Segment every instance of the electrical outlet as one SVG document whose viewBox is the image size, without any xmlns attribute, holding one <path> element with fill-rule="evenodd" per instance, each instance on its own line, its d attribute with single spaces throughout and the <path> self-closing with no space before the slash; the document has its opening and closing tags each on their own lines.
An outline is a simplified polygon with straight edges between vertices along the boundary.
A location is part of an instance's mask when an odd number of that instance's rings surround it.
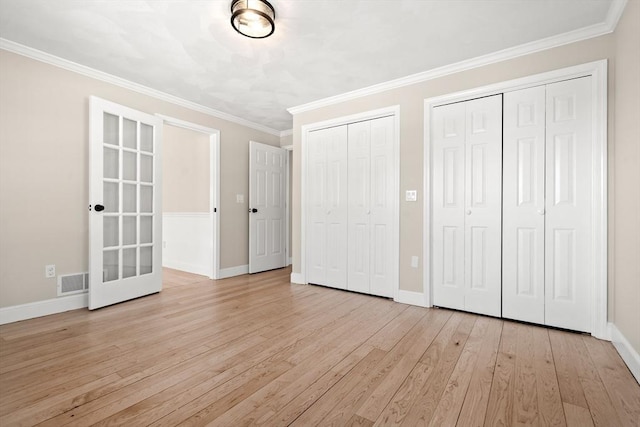
<svg viewBox="0 0 640 427">
<path fill-rule="evenodd" d="M 45 268 L 45 277 L 48 278 L 52 278 L 56 276 L 55 265 L 46 265 Z"/>
<path fill-rule="evenodd" d="M 412 256 L 411 259 L 411 267 L 413 268 L 417 268 L 419 260 L 418 261 L 418 256 Z"/>
<path fill-rule="evenodd" d="M 406 190 L 405 199 L 407 201 L 413 202 L 417 201 L 417 190 Z"/>
<path fill-rule="evenodd" d="M 240 204 L 244 203 L 244 194 L 236 194 L 236 201 L 239 205 Z"/>
</svg>

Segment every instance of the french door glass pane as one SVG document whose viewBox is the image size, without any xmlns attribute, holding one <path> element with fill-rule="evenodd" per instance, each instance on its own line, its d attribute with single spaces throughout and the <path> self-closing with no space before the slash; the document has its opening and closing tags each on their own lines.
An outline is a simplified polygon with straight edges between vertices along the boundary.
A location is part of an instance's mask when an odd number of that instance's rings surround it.
<svg viewBox="0 0 640 427">
<path fill-rule="evenodd" d="M 140 150 L 153 153 L 153 127 L 144 123 L 140 123 Z"/>
<path fill-rule="evenodd" d="M 105 147 L 103 157 L 103 172 L 105 178 L 118 179 L 119 177 L 119 157 L 118 159 L 119 150 Z"/>
<path fill-rule="evenodd" d="M 153 157 L 148 155 L 140 154 L 140 181 L 150 183 L 153 181 Z"/>
<path fill-rule="evenodd" d="M 137 148 L 137 122 L 124 118 L 123 121 L 123 146 L 128 148 L 135 149 Z"/>
<path fill-rule="evenodd" d="M 152 247 L 149 246 L 145 247 L 140 247 L 140 275 L 147 274 L 152 272 Z"/>
<path fill-rule="evenodd" d="M 107 282 L 119 279 L 119 259 L 118 261 L 119 250 L 104 250 L 103 253 L 103 282 Z"/>
<path fill-rule="evenodd" d="M 136 254 L 137 248 L 127 248 L 123 250 L 123 278 L 131 277 L 136 276 Z"/>
<path fill-rule="evenodd" d="M 119 212 L 119 193 L 118 188 L 119 184 L 111 182 L 104 182 L 103 187 L 103 200 L 105 209 L 104 210 L 105 213 L 115 213 Z"/>
<path fill-rule="evenodd" d="M 123 184 L 123 212 L 128 213 L 136 213 L 136 204 L 137 200 L 136 193 L 136 184 Z"/>
<path fill-rule="evenodd" d="M 141 185 L 140 188 L 140 212 L 145 213 L 151 213 L 153 205 L 153 187 L 149 186 Z"/>
<path fill-rule="evenodd" d="M 132 245 L 136 244 L 136 216 L 123 216 L 123 245 Z"/>
<path fill-rule="evenodd" d="M 103 247 L 107 247 L 118 246 L 119 242 L 119 218 L 116 216 L 104 216 L 103 223 Z"/>
<path fill-rule="evenodd" d="M 137 166 L 136 157 L 137 157 L 136 153 L 125 151 L 123 151 L 123 179 L 126 180 L 135 181 L 137 178 Z"/>
<path fill-rule="evenodd" d="M 152 216 L 140 216 L 140 244 L 152 243 Z"/>
<path fill-rule="evenodd" d="M 104 144 L 119 145 L 119 117 L 108 113 L 103 113 L 103 140 Z"/>
</svg>

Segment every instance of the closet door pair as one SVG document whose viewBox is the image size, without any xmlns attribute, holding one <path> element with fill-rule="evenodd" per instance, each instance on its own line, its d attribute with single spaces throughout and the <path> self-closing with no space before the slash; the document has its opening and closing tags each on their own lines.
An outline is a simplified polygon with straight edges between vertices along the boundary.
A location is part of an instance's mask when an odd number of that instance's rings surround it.
<svg viewBox="0 0 640 427">
<path fill-rule="evenodd" d="M 502 146 L 502 94 L 433 108 L 432 182 L 432 269 L 434 305 L 501 317 L 501 244 Z"/>
<path fill-rule="evenodd" d="M 308 227 L 309 233 L 306 245 L 307 257 L 307 281 L 311 283 L 387 297 L 392 297 L 395 282 L 397 257 L 393 238 L 395 185 L 394 146 L 394 118 L 390 116 L 311 132 L 308 142 L 308 194 L 302 195 L 308 204 Z"/>
<path fill-rule="evenodd" d="M 590 302 L 591 277 L 589 267 L 592 261 L 591 234 L 592 184 L 591 77 L 586 77 L 507 93 L 504 96 L 504 132 L 503 283 L 503 317 L 582 331 L 590 330 Z"/>
</svg>

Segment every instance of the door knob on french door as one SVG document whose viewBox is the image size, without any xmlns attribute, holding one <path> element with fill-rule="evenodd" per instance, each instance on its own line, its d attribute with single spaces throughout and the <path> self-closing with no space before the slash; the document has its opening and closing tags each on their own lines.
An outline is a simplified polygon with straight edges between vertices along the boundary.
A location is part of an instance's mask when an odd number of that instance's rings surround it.
<svg viewBox="0 0 640 427">
<path fill-rule="evenodd" d="M 258 209 L 254 208 L 248 210 L 250 211 L 248 212 L 253 213 L 257 213 L 258 211 Z"/>
<path fill-rule="evenodd" d="M 100 212 L 104 210 L 106 208 L 103 205 L 97 204 L 94 206 L 94 210 L 98 212 Z"/>
<path fill-rule="evenodd" d="M 466 212 L 467 215 L 471 215 L 472 214 L 472 210 L 470 209 L 469 208 Z"/>
</svg>

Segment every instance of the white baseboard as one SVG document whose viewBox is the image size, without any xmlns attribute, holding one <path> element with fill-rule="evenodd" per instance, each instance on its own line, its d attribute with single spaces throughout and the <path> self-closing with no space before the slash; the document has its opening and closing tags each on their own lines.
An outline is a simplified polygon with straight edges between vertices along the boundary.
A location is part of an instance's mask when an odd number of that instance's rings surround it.
<svg viewBox="0 0 640 427">
<path fill-rule="evenodd" d="M 221 269 L 219 271 L 219 279 L 223 279 L 237 276 L 249 273 L 249 265 L 241 265 L 233 267 Z"/>
<path fill-rule="evenodd" d="M 635 378 L 638 383 L 640 383 L 640 355 L 631 345 L 626 338 L 612 322 L 609 325 L 611 333 L 611 339 L 612 343 Z"/>
<path fill-rule="evenodd" d="M 303 276 L 301 273 L 296 273 L 292 272 L 291 275 L 290 279 L 291 283 L 300 284 L 306 284 Z"/>
<path fill-rule="evenodd" d="M 210 272 L 206 266 L 199 265 L 187 263 L 175 260 L 168 260 L 167 259 L 163 260 L 163 267 L 174 269 L 191 273 L 205 276 L 210 278 Z"/>
<path fill-rule="evenodd" d="M 88 307 L 88 293 L 82 293 L 80 294 L 70 295 L 47 300 L 24 304 L 0 308 L 0 325 L 49 315 L 82 308 Z"/>
<path fill-rule="evenodd" d="M 420 292 L 409 291 L 403 290 L 398 290 L 397 297 L 394 298 L 394 301 L 405 304 L 413 305 L 423 307 L 427 307 L 425 300 L 424 294 Z"/>
</svg>

